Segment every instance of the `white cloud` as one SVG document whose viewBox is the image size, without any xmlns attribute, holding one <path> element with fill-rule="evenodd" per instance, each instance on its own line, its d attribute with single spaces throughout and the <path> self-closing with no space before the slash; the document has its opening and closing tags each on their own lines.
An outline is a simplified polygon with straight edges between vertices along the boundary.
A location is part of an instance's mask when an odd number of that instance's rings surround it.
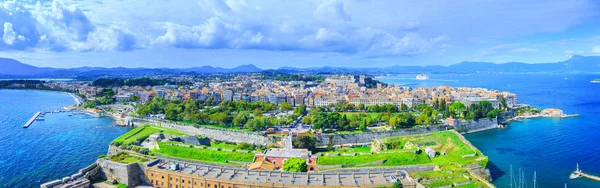
<svg viewBox="0 0 600 188">
<path fill-rule="evenodd" d="M 11 45 L 13 44 L 15 39 L 16 39 L 16 34 L 14 31 L 10 22 L 5 22 L 4 24 L 3 37 L 4 38 L 2 38 L 5 44 Z"/>
<path fill-rule="evenodd" d="M 561 32 L 599 13 L 597 4 L 590 0 L 567 1 L 549 0 L 543 3 L 519 0 L 497 1 L 480 1 L 472 0 L 445 2 L 417 1 L 347 1 L 339 0 L 305 1 L 222 0 L 170 1 L 130 1 L 114 0 L 92 1 L 69 0 L 43 1 L 37 5 L 29 3 L 34 1 L 0 1 L 0 24 L 10 22 L 16 39 L 12 39 L 12 33 L 1 30 L 3 39 L 0 49 L 38 49 L 56 51 L 118 51 L 147 48 L 248 49 L 270 51 L 294 51 L 316 53 L 336 53 L 369 56 L 409 56 L 428 53 L 439 54 L 443 51 L 452 54 L 454 49 L 467 50 L 463 55 L 479 51 L 472 46 L 491 46 L 508 39 L 512 40 L 541 33 Z M 489 55 L 512 54 L 541 54 L 536 52 L 547 50 L 538 46 L 516 46 L 504 49 L 500 47 L 481 50 L 481 54 Z M 560 54 L 565 49 L 559 49 L 556 54 Z M 11 46 L 5 41 L 13 41 Z"/>
<path fill-rule="evenodd" d="M 325 0 L 318 6 L 316 10 L 314 10 L 313 15 L 318 19 L 325 21 L 351 21 L 352 19 L 350 15 L 345 11 L 344 4 L 339 0 Z"/>
<path fill-rule="evenodd" d="M 596 46 L 595 45 L 592 49 L 592 53 L 600 54 L 600 45 Z"/>
<path fill-rule="evenodd" d="M 26 7 L 24 3 L 20 3 L 15 1 L 6 1 L 0 4 L 0 23 L 4 21 L 3 42 L 8 45 L 3 48 L 23 50 L 28 49 L 42 49 L 56 51 L 101 51 L 130 50 L 134 48 L 136 41 L 133 33 L 125 29 L 120 28 L 114 25 L 98 25 L 93 23 L 81 9 L 74 5 L 66 6 L 55 0 L 51 5 L 38 2 L 32 6 Z"/>
</svg>

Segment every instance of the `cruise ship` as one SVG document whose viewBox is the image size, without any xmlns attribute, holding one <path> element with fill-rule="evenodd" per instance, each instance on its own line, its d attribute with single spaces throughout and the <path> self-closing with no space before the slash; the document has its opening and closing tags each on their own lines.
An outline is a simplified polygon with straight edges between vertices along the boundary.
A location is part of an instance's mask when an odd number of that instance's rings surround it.
<svg viewBox="0 0 600 188">
<path fill-rule="evenodd" d="M 416 77 L 417 80 L 428 80 L 429 78 L 430 77 L 425 74 L 418 74 Z"/>
</svg>

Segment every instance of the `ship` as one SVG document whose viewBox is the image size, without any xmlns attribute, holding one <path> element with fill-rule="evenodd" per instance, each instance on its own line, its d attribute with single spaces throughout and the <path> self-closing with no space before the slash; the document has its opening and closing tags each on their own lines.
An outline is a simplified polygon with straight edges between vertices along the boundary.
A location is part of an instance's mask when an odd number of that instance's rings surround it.
<svg viewBox="0 0 600 188">
<path fill-rule="evenodd" d="M 418 74 L 416 77 L 417 80 L 428 80 L 429 78 L 430 77 L 425 74 Z"/>
</svg>

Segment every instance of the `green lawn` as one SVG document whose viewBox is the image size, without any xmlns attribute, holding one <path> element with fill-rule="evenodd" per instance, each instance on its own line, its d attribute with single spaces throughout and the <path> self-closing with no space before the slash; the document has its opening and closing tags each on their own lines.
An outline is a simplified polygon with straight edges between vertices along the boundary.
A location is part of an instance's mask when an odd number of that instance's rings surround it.
<svg viewBox="0 0 600 188">
<path fill-rule="evenodd" d="M 119 153 L 119 154 L 111 156 L 109 158 L 111 161 L 126 164 L 128 164 L 132 163 L 137 162 L 143 163 L 149 161 L 146 159 L 130 155 L 126 153 Z"/>
<path fill-rule="evenodd" d="M 161 133 L 180 136 L 185 134 L 178 131 L 171 129 L 147 124 L 147 125 L 140 126 L 116 138 L 113 142 L 114 143 L 129 144 L 129 143 L 137 141 L 139 139 L 144 139 L 153 134 Z"/>
<path fill-rule="evenodd" d="M 426 164 L 431 162 L 427 156 L 423 154 L 417 155 L 410 151 L 389 151 L 379 154 L 367 155 L 345 156 L 323 156 L 319 157 L 317 161 L 318 165 L 345 165 L 349 167 L 357 165 L 369 163 L 378 161 L 386 159 L 387 161 L 379 166 L 398 166 L 405 165 L 422 164 Z"/>
<path fill-rule="evenodd" d="M 239 149 L 238 145 L 226 143 L 227 142 L 217 142 L 219 143 L 212 141 L 211 140 L 211 145 L 210 147 L 214 148 L 229 149 L 227 150 Z"/>
<path fill-rule="evenodd" d="M 334 154 L 338 153 L 342 154 L 347 153 L 345 154 L 358 153 L 370 153 L 371 146 L 360 146 L 360 147 L 348 148 L 344 148 L 334 149 L 333 151 L 323 152 L 326 154 Z"/>
<path fill-rule="evenodd" d="M 252 153 L 233 152 L 223 151 L 219 151 L 208 149 L 194 148 L 174 145 L 173 143 L 165 142 L 160 142 L 159 145 L 160 149 L 151 151 L 161 155 L 178 158 L 190 159 L 202 161 L 206 162 L 223 163 L 227 163 L 229 161 L 252 162 L 254 158 L 254 154 Z"/>
</svg>

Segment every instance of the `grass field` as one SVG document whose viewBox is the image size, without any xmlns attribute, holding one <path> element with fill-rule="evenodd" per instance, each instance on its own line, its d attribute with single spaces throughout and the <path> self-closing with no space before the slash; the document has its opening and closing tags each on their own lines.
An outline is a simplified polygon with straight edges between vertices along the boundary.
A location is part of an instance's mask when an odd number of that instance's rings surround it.
<svg viewBox="0 0 600 188">
<path fill-rule="evenodd" d="M 113 144 L 117 143 L 124 144 L 128 144 L 132 142 L 138 141 L 138 139 L 144 139 L 153 134 L 161 133 L 180 136 L 180 135 L 184 135 L 184 134 L 178 131 L 172 129 L 166 128 L 150 125 L 144 125 L 136 128 L 118 137 L 114 140 L 113 139 Z"/>
<path fill-rule="evenodd" d="M 432 159 L 432 164 L 442 165 L 450 163 L 457 163 L 464 165 L 474 163 L 478 158 L 482 157 L 478 163 L 484 167 L 487 165 L 487 157 L 483 156 L 478 150 L 474 150 L 461 140 L 456 133 L 448 131 L 444 131 L 442 132 L 437 132 L 428 134 L 394 137 L 389 137 L 382 140 L 385 143 L 398 143 L 395 145 L 403 146 L 409 142 L 413 144 L 421 146 L 421 150 L 425 147 L 430 147 L 440 153 L 445 152 L 447 155 L 441 155 Z M 477 155 L 473 157 L 462 157 L 473 154 Z"/>
<path fill-rule="evenodd" d="M 109 158 L 111 161 L 126 164 L 128 164 L 132 163 L 137 162 L 143 163 L 149 161 L 146 159 L 130 155 L 126 153 L 119 153 L 119 154 L 111 156 Z"/>
<path fill-rule="evenodd" d="M 378 154 L 367 155 L 345 156 L 323 156 L 319 157 L 317 161 L 318 165 L 344 165 L 348 167 L 374 162 L 382 160 L 388 160 L 382 164 L 376 166 L 397 166 L 419 164 L 426 164 L 431 162 L 428 157 L 424 154 L 415 154 L 411 151 L 399 151 L 389 151 L 384 153 Z"/>
<path fill-rule="evenodd" d="M 254 158 L 254 154 L 252 153 L 233 152 L 223 151 L 219 151 L 208 149 L 178 146 L 173 143 L 165 142 L 159 142 L 159 150 L 153 150 L 152 152 L 162 155 L 171 157 L 189 159 L 197 160 L 206 162 L 221 163 L 226 163 L 228 161 L 252 162 Z"/>
<path fill-rule="evenodd" d="M 318 165 L 344 165 L 343 168 L 354 167 L 360 167 L 389 166 L 396 166 L 422 164 L 436 165 L 440 170 L 436 171 L 421 172 L 411 173 L 412 178 L 422 179 L 421 183 L 427 187 L 431 187 L 454 186 L 455 183 L 460 184 L 465 184 L 456 187 L 485 187 L 484 183 L 479 181 L 472 177 L 464 166 L 468 164 L 477 163 L 486 168 L 488 160 L 480 151 L 471 147 L 465 142 L 460 137 L 457 133 L 449 131 L 437 132 L 417 135 L 390 137 L 381 140 L 388 149 L 377 153 L 370 154 L 370 147 L 345 148 L 337 149 L 328 153 L 339 153 L 340 156 L 320 156 L 317 161 Z M 441 155 L 430 159 L 424 153 L 416 154 L 414 152 L 417 146 L 422 150 L 426 147 L 430 147 Z M 368 164 L 386 159 L 386 162 L 379 164 Z M 357 153 L 357 156 L 344 156 L 344 154 Z"/>
</svg>

